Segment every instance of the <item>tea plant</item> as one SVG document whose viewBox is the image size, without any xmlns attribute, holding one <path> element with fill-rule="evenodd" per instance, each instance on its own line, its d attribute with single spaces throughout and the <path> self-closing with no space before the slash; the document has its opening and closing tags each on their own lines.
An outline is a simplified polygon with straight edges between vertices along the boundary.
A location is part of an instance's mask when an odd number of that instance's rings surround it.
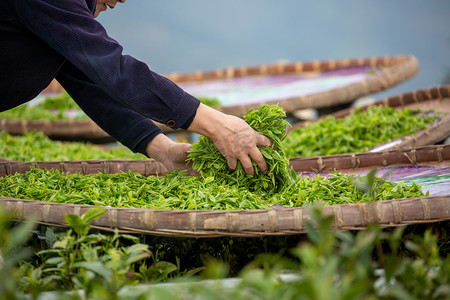
<svg viewBox="0 0 450 300">
<path fill-rule="evenodd" d="M 15 225 L 13 219 L 13 214 L 5 210 L 1 204 L 0 207 L 0 299 L 24 299 L 23 294 L 17 291 L 17 282 L 21 275 L 18 265 L 25 259 L 29 258 L 33 253 L 31 249 L 23 247 L 25 243 L 31 235 L 31 231 L 35 228 L 35 224 L 30 221 L 23 222 L 19 224 Z"/>
<path fill-rule="evenodd" d="M 8 214 L 0 206 L 0 275 L 0 299 L 40 299 L 48 297 L 59 299 L 285 299 L 447 299 L 450 294 L 450 257 L 440 255 L 437 237 L 429 230 L 411 240 L 404 240 L 404 226 L 389 232 L 374 226 L 357 233 L 331 231 L 332 217 L 323 217 L 319 206 L 310 209 L 311 222 L 307 222 L 307 240 L 288 250 L 291 255 L 287 257 L 282 251 L 272 254 L 260 254 L 242 269 L 233 281 L 226 281 L 229 268 L 218 259 L 205 259 L 206 268 L 193 270 L 187 277 L 177 272 L 177 266 L 167 262 L 156 262 L 146 265 L 151 253 L 147 245 L 140 244 L 137 237 L 115 233 L 108 235 L 91 233 L 90 222 L 105 212 L 100 209 L 90 210 L 82 216 L 68 215 L 64 216 L 72 229 L 58 237 L 48 233 L 51 249 L 39 251 L 37 255 L 40 259 L 33 262 L 29 260 L 30 253 L 23 256 L 24 242 L 30 235 L 32 224 L 27 222 L 15 226 Z M 162 279 L 169 279 L 168 284 L 152 285 Z"/>
<path fill-rule="evenodd" d="M 225 281 L 227 267 L 216 260 L 209 263 L 197 282 L 188 285 L 168 286 L 161 285 L 155 288 L 150 288 L 145 292 L 154 294 L 154 299 L 267 299 L 448 299 L 450 295 L 450 256 L 443 257 L 439 255 L 436 237 L 428 229 L 423 236 L 417 236 L 415 240 L 402 241 L 404 227 L 397 228 L 390 235 L 375 226 L 357 233 L 345 232 L 334 232 L 330 230 L 333 222 L 332 217 L 324 217 L 319 207 L 310 210 L 312 219 L 308 224 L 308 240 L 291 249 L 292 259 L 276 254 L 261 254 L 240 272 L 237 282 Z M 205 281 L 205 279 L 224 279 L 220 280 Z"/>
<path fill-rule="evenodd" d="M 113 237 L 100 234 L 88 235 L 90 228 L 89 222 L 99 217 L 106 210 L 100 209 L 91 209 L 82 216 L 70 215 L 65 216 L 66 222 L 72 227 L 63 238 L 53 244 L 52 249 L 40 251 L 36 254 L 43 257 L 43 264 L 37 268 L 28 270 L 30 276 L 21 281 L 24 285 L 37 284 L 41 283 L 45 286 L 52 286 L 61 289 L 77 291 L 82 288 L 87 295 L 105 291 L 112 295 L 116 294 L 119 288 L 128 283 L 136 282 L 133 264 L 151 255 L 147 245 L 137 243 L 137 238 L 130 236 L 120 235 L 116 232 Z M 120 238 L 128 238 L 137 244 L 124 248 L 119 245 Z M 32 280 L 37 278 L 38 282 Z"/>
<path fill-rule="evenodd" d="M 119 299 L 119 291 L 126 285 L 133 285 L 145 281 L 157 282 L 169 278 L 174 272 L 178 274 L 178 267 L 171 263 L 162 261 L 155 261 L 148 263 L 152 253 L 149 249 L 149 245 L 141 244 L 136 236 L 119 234 L 117 230 L 112 234 L 90 233 L 91 227 L 90 222 L 96 219 L 105 213 L 104 209 L 95 208 L 87 211 L 83 216 L 67 214 L 65 220 L 71 228 L 59 239 L 54 241 L 50 249 L 42 250 L 36 253 L 41 263 L 34 266 L 29 262 L 21 266 L 22 277 L 17 280 L 22 290 L 33 294 L 37 294 L 43 291 L 70 291 L 77 297 L 112 299 Z"/>
<path fill-rule="evenodd" d="M 287 157 L 329 155 L 345 153 L 352 153 L 365 152 L 378 145 L 389 142 L 397 138 L 413 134 L 422 129 L 427 128 L 431 123 L 437 119 L 437 115 L 433 114 L 426 114 L 406 109 L 398 111 L 391 107 L 379 106 L 373 106 L 364 111 L 360 111 L 360 108 L 356 109 L 353 114 L 343 118 L 337 119 L 331 116 L 302 127 L 292 130 L 287 136 L 284 142 L 286 149 Z"/>
</svg>

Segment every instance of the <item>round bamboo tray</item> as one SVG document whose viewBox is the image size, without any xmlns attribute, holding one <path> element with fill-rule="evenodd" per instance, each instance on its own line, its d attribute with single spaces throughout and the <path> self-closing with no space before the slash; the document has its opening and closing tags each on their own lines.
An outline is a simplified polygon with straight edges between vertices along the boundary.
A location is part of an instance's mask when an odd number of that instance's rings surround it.
<svg viewBox="0 0 450 300">
<path fill-rule="evenodd" d="M 108 212 L 93 223 L 93 227 L 104 230 L 112 230 L 116 228 L 122 232 L 181 237 L 207 237 L 230 236 L 253 237 L 279 235 L 289 235 L 302 234 L 306 232 L 305 224 L 310 220 L 310 208 L 306 207 L 258 210 L 219 211 L 157 210 L 104 207 Z M 450 220 L 450 190 L 448 195 L 433 196 L 409 199 L 400 199 L 363 203 L 327 206 L 323 207 L 324 214 L 334 216 L 334 230 L 362 230 L 374 222 L 382 227 L 390 227 Z M 406 150 L 391 150 L 383 152 L 339 155 L 324 157 L 296 158 L 291 160 L 291 164 L 297 172 L 336 170 L 350 173 L 367 168 L 404 165 L 409 166 L 425 165 L 440 166 L 450 166 L 450 145 L 435 145 Z M 30 166 L 59 169 L 68 173 L 79 172 L 90 174 L 98 172 L 115 173 L 128 170 L 145 175 L 153 175 L 165 173 L 154 161 L 75 161 L 71 162 L 0 162 L 0 176 L 29 170 Z M 0 203 L 15 214 L 17 221 L 32 217 L 38 223 L 56 226 L 67 226 L 64 217 L 65 213 L 81 215 L 93 206 L 54 203 L 24 199 L 0 198 Z"/>
<path fill-rule="evenodd" d="M 450 85 L 443 85 L 414 91 L 397 95 L 380 100 L 368 105 L 361 106 L 360 111 L 366 110 L 370 107 L 380 105 L 395 108 L 399 110 L 404 109 L 419 110 L 425 112 L 431 110 L 441 113 L 440 118 L 437 122 L 426 129 L 409 136 L 404 136 L 397 143 L 387 144 L 383 150 L 392 149 L 410 149 L 423 146 L 436 144 L 444 140 L 450 136 Z M 314 121 L 294 123 L 287 131 L 288 135 L 293 130 L 331 116 L 335 118 L 343 118 L 353 113 L 356 108 L 347 108 L 328 115 L 323 116 Z"/>
<path fill-rule="evenodd" d="M 204 86 L 210 83 L 215 84 L 221 81 L 238 80 L 244 78 L 259 78 L 287 76 L 301 76 L 310 80 L 336 72 L 360 68 L 363 75 L 361 79 L 356 80 L 333 87 L 322 87 L 305 94 L 302 89 L 292 91 L 290 96 L 275 96 L 268 100 L 251 103 L 240 103 L 216 108 L 225 113 L 242 117 L 251 109 L 255 109 L 264 104 L 277 104 L 283 107 L 288 114 L 299 109 L 333 107 L 352 102 L 362 96 L 388 89 L 414 76 L 418 70 L 418 61 L 413 55 L 400 55 L 398 56 L 390 56 L 304 62 L 282 63 L 245 67 L 239 67 L 200 72 L 186 73 L 173 73 L 165 76 L 182 87 L 186 84 Z M 15 135 L 21 135 L 25 132 L 33 130 L 40 131 L 52 138 L 59 139 L 77 139 L 100 140 L 104 138 L 106 142 L 110 136 L 90 120 L 70 121 L 28 121 L 0 119 L 0 129 Z M 44 92 L 55 92 L 62 91 L 62 87 L 54 80 Z M 174 131 L 163 124 L 155 122 L 164 132 L 173 133 Z M 175 134 L 182 134 L 178 129 Z M 375 72 L 367 72 L 371 69 Z"/>
<path fill-rule="evenodd" d="M 42 120 L 22 120 L 0 119 L 0 131 L 5 131 L 12 135 L 22 135 L 26 132 L 35 131 L 40 131 L 50 138 L 54 139 L 69 140 L 89 140 L 95 142 L 101 141 L 106 143 L 115 141 L 115 140 L 90 119 L 82 120 L 62 120 L 58 121 Z"/>
</svg>

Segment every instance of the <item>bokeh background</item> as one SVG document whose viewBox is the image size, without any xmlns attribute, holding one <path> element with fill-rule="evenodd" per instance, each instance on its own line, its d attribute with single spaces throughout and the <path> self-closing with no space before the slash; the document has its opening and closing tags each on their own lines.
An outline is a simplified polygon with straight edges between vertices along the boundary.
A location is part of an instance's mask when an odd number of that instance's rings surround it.
<svg viewBox="0 0 450 300">
<path fill-rule="evenodd" d="M 419 62 L 419 72 L 415 77 L 388 90 L 371 96 L 376 99 L 450 82 L 450 0 L 444 0 L 351 1 L 245 0 L 170 0 L 158 1 L 127 0 L 124 4 L 118 3 L 115 9 L 101 13 L 98 19 L 107 30 L 108 34 L 123 45 L 125 54 L 129 54 L 145 62 L 155 71 L 162 74 L 274 63 L 280 61 L 286 62 L 339 59 L 391 55 L 410 54 L 416 56 Z"/>
</svg>

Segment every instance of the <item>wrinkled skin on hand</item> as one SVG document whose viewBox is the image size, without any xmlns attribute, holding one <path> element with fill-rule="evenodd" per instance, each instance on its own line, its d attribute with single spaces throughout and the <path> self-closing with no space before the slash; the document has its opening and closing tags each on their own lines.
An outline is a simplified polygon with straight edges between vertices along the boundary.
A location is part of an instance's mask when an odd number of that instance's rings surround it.
<svg viewBox="0 0 450 300">
<path fill-rule="evenodd" d="M 267 173 L 268 169 L 267 165 L 260 151 L 256 146 L 267 146 L 271 145 L 271 141 L 266 137 L 260 134 L 253 129 L 241 118 L 223 113 L 205 105 L 200 104 L 195 117 L 189 129 L 190 130 L 210 138 L 216 147 L 226 159 L 228 165 L 231 170 L 236 169 L 238 159 L 243 166 L 246 173 L 250 175 L 254 175 L 254 171 L 251 159 L 253 159 L 263 174 Z"/>
<path fill-rule="evenodd" d="M 177 143 L 173 141 L 169 138 L 163 134 L 158 134 L 148 145 L 146 151 L 148 155 L 157 161 L 163 164 L 167 171 L 176 170 L 188 170 L 188 175 L 197 175 L 186 163 L 186 161 L 191 145 L 187 143 Z"/>
<path fill-rule="evenodd" d="M 254 176 L 254 171 L 251 159 L 256 163 L 263 174 L 267 174 L 268 169 L 264 157 L 256 146 L 267 146 L 271 145 L 270 140 L 266 137 L 253 130 L 244 120 L 234 116 L 227 116 L 223 128 L 211 138 L 217 148 L 227 160 L 228 166 L 233 171 L 237 165 L 237 160 L 239 160 L 243 166 L 246 173 Z"/>
</svg>

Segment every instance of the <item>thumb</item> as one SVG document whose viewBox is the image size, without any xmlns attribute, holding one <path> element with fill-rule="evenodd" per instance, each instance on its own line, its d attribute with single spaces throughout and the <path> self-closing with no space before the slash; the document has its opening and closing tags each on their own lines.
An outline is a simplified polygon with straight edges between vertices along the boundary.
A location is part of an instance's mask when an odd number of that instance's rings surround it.
<svg viewBox="0 0 450 300">
<path fill-rule="evenodd" d="M 170 152 L 169 154 L 172 159 L 180 162 L 186 160 L 188 156 L 190 149 L 191 145 L 186 143 L 178 143 L 176 144 L 170 148 Z"/>
</svg>

